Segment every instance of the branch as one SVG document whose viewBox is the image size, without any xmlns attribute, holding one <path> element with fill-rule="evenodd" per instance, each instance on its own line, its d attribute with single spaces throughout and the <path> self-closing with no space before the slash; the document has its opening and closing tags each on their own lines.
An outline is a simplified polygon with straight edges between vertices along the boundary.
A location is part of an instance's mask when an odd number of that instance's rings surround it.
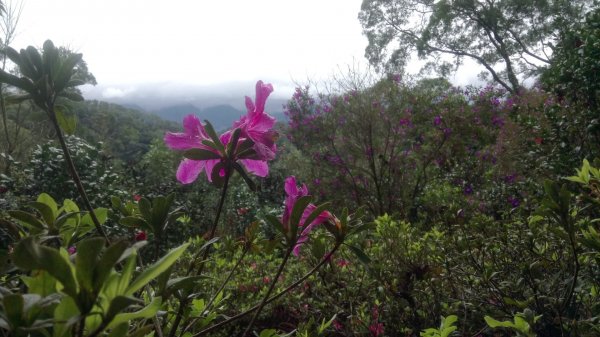
<svg viewBox="0 0 600 337">
<path fill-rule="evenodd" d="M 524 44 L 511 29 L 507 29 L 507 30 L 513 38 L 521 47 L 524 53 L 534 58 L 547 64 L 548 64 L 552 63 L 549 60 L 536 55 L 528 50 L 526 46 Z"/>
</svg>

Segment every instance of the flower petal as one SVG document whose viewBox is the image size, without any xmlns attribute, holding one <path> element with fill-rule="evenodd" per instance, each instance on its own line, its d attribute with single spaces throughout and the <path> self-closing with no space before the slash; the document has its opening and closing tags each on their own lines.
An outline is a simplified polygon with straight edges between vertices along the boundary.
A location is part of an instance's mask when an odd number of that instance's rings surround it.
<svg viewBox="0 0 600 337">
<path fill-rule="evenodd" d="M 265 177 L 267 176 L 269 172 L 269 168 L 267 162 L 262 160 L 242 159 L 240 161 L 244 167 L 245 167 L 248 172 L 260 177 Z"/>
<path fill-rule="evenodd" d="M 203 139 L 209 139 L 208 135 L 205 130 L 203 125 L 197 116 L 192 114 L 189 114 L 184 117 L 183 121 L 183 125 L 185 133 L 191 136 L 198 136 Z"/>
<path fill-rule="evenodd" d="M 247 96 L 245 96 L 245 103 L 247 110 L 247 111 L 250 116 L 255 110 L 255 106 L 251 98 Z"/>
<path fill-rule="evenodd" d="M 220 159 L 211 159 L 213 160 L 208 160 L 204 161 L 204 168 L 209 182 L 212 182 L 212 172 L 214 168 L 220 161 Z"/>
<path fill-rule="evenodd" d="M 191 183 L 196 180 L 200 172 L 201 172 L 205 165 L 205 161 L 199 161 L 188 159 L 184 159 L 180 164 L 177 171 L 176 176 L 179 181 L 183 184 L 187 184 Z"/>
<path fill-rule="evenodd" d="M 264 112 L 264 109 L 266 101 L 271 92 L 273 92 L 273 88 L 271 84 L 264 84 L 260 79 L 256 84 L 256 94 L 255 103 L 256 107 L 254 111 L 257 113 L 261 113 Z"/>
<path fill-rule="evenodd" d="M 169 148 L 177 150 L 186 150 L 194 147 L 197 143 L 196 139 L 188 136 L 188 135 L 181 133 L 175 133 L 167 132 L 163 139 L 165 143 Z"/>
</svg>

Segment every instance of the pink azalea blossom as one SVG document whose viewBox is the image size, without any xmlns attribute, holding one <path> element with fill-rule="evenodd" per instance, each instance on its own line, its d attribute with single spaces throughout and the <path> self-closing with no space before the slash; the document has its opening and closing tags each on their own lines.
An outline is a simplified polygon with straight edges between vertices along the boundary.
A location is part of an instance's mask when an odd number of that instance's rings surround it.
<svg viewBox="0 0 600 337">
<path fill-rule="evenodd" d="M 293 250 L 294 255 L 298 256 L 301 245 L 305 243 L 308 239 L 308 236 L 315 226 L 325 223 L 332 217 L 331 213 L 324 211 L 309 224 L 304 223 L 310 215 L 317 207 L 313 204 L 309 204 L 304 211 L 300 220 L 299 227 L 302 227 L 299 237 Z M 285 201 L 285 207 L 282 219 L 284 226 L 289 226 L 289 223 L 292 211 L 298 199 L 308 195 L 308 190 L 305 184 L 298 186 L 296 182 L 296 178 L 294 176 L 290 176 L 285 181 L 285 190 L 287 195 Z"/>
<path fill-rule="evenodd" d="M 246 96 L 245 100 L 247 111 L 247 115 L 243 116 L 233 124 L 233 128 L 239 128 L 241 131 L 241 137 L 245 137 L 251 139 L 254 143 L 254 149 L 260 159 L 265 160 L 271 160 L 275 158 L 276 146 L 275 142 L 278 136 L 277 132 L 272 129 L 275 123 L 275 118 L 271 116 L 264 111 L 266 101 L 273 89 L 272 84 L 265 84 L 261 81 L 256 82 L 256 89 L 255 102 L 252 101 L 250 97 Z"/>
<path fill-rule="evenodd" d="M 258 81 L 256 87 L 256 106 L 250 98 L 246 97 L 246 105 L 249 113 L 233 124 L 233 129 L 222 134 L 218 139 L 226 148 L 235 129 L 240 129 L 240 137 L 238 141 L 238 145 L 249 139 L 253 142 L 253 148 L 256 155 L 251 159 L 247 157 L 243 159 L 233 158 L 226 158 L 226 154 L 222 153 L 202 143 L 205 141 L 212 141 L 205 128 L 196 115 L 187 115 L 183 121 L 184 133 L 165 133 L 164 140 L 169 148 L 176 150 L 202 149 L 214 153 L 221 158 L 201 160 L 184 159 L 180 164 L 176 174 L 177 179 L 184 184 L 193 183 L 202 171 L 206 172 L 208 180 L 212 182 L 212 171 L 217 164 L 227 160 L 240 162 L 248 172 L 260 177 L 268 176 L 268 167 L 267 162 L 275 157 L 277 133 L 272 128 L 275 122 L 274 118 L 264 112 L 264 107 L 267 97 L 274 90 L 270 84 L 265 85 L 262 81 Z M 221 170 L 220 175 L 225 176 L 225 170 Z"/>
<path fill-rule="evenodd" d="M 377 337 L 384 334 L 384 327 L 383 323 L 373 322 L 369 327 L 369 331 L 373 337 Z"/>
</svg>

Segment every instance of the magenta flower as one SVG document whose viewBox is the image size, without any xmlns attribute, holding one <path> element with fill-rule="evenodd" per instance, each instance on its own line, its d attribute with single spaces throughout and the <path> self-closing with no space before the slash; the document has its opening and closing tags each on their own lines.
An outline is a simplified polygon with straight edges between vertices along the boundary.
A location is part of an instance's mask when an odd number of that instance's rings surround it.
<svg viewBox="0 0 600 337">
<path fill-rule="evenodd" d="M 187 150 L 198 149 L 202 150 L 201 159 L 185 159 L 180 163 L 176 176 L 179 181 L 184 184 L 193 183 L 202 171 L 206 172 L 208 180 L 212 182 L 214 168 L 219 165 L 219 175 L 223 178 L 234 162 L 239 162 L 248 172 L 260 177 L 265 177 L 269 173 L 267 161 L 274 159 L 276 148 L 275 141 L 278 135 L 272 128 L 276 120 L 264 112 L 264 105 L 268 96 L 273 89 L 271 85 L 264 85 L 261 80 L 257 83 L 256 106 L 247 96 L 246 103 L 249 113 L 233 124 L 233 129 L 222 134 L 218 139 L 211 137 L 207 129 L 207 125 L 202 124 L 196 115 L 187 115 L 183 121 L 184 133 L 166 133 L 163 139 L 169 148 L 176 150 Z M 236 129 L 239 129 L 239 137 L 234 147 L 229 144 Z M 251 148 L 244 147 L 251 143 Z"/>
<path fill-rule="evenodd" d="M 241 137 L 251 139 L 254 143 L 254 149 L 260 159 L 265 161 L 274 159 L 276 150 L 276 146 L 275 142 L 278 136 L 277 132 L 272 129 L 275 123 L 275 118 L 264 112 L 266 100 L 273 90 L 272 84 L 265 84 L 261 81 L 256 82 L 256 92 L 255 103 L 247 95 L 245 101 L 247 109 L 247 115 L 241 117 L 239 121 L 234 122 L 233 127 L 241 129 Z"/>
<path fill-rule="evenodd" d="M 304 211 L 299 222 L 298 226 L 302 228 L 299 237 L 293 250 L 294 255 L 298 256 L 301 247 L 308 239 L 308 235 L 317 225 L 322 224 L 330 220 L 334 216 L 326 210 L 320 214 L 309 224 L 306 223 L 307 219 L 310 215 L 317 207 L 313 204 L 309 204 Z M 282 219 L 282 223 L 288 230 L 290 225 L 289 222 L 293 209 L 298 199 L 308 195 L 308 190 L 305 184 L 297 187 L 296 178 L 293 176 L 289 176 L 285 181 L 285 191 L 287 195 L 285 201 L 285 207 Z"/>
<path fill-rule="evenodd" d="M 383 323 L 377 322 L 373 322 L 369 327 L 369 332 L 370 332 L 372 336 L 377 337 L 384 334 L 384 327 Z"/>
</svg>

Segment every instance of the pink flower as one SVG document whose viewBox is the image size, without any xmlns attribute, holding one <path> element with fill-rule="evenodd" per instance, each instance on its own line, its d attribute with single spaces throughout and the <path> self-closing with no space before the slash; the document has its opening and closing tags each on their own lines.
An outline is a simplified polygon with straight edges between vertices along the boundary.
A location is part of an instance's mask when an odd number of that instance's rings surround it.
<svg viewBox="0 0 600 337">
<path fill-rule="evenodd" d="M 134 201 L 138 202 L 140 201 L 142 197 L 140 195 L 136 194 L 133 196 Z"/>
<path fill-rule="evenodd" d="M 384 334 L 384 327 L 383 323 L 373 322 L 369 327 L 369 331 L 373 337 L 377 337 Z"/>
<path fill-rule="evenodd" d="M 245 101 L 247 109 L 247 115 L 243 116 L 233 124 L 233 129 L 237 128 L 241 129 L 241 137 L 250 138 L 254 143 L 254 149 L 260 159 L 265 160 L 271 160 L 275 158 L 276 146 L 275 142 L 278 136 L 277 132 L 272 129 L 275 123 L 275 118 L 271 116 L 264 111 L 266 101 L 273 89 L 272 84 L 265 84 L 261 81 L 256 82 L 256 88 L 255 103 L 247 95 Z"/>
<path fill-rule="evenodd" d="M 344 259 L 338 259 L 336 263 L 340 268 L 348 267 L 350 264 L 350 262 L 348 260 Z"/>
<path fill-rule="evenodd" d="M 138 231 L 137 233 L 136 231 L 135 238 L 134 236 L 135 241 L 143 241 L 147 239 L 147 235 L 145 231 Z"/>
<path fill-rule="evenodd" d="M 180 164 L 176 175 L 178 180 L 184 184 L 193 183 L 202 171 L 206 172 L 208 180 L 212 182 L 212 172 L 216 165 L 222 162 L 229 163 L 239 161 L 248 172 L 260 177 L 265 177 L 268 173 L 267 161 L 275 157 L 277 133 L 271 129 L 275 122 L 274 118 L 264 112 L 264 105 L 268 96 L 273 89 L 270 84 L 265 85 L 259 80 L 256 86 L 256 107 L 248 96 L 245 101 L 249 113 L 233 124 L 233 129 L 222 134 L 219 139 L 226 150 L 235 129 L 240 129 L 240 136 L 236 145 L 236 153 L 223 153 L 204 143 L 213 141 L 207 132 L 205 128 L 196 115 L 187 115 L 183 121 L 184 133 L 165 133 L 164 140 L 167 146 L 175 150 L 201 149 L 215 154 L 214 158 L 200 160 L 184 159 Z M 243 155 L 237 153 L 237 148 L 247 140 L 252 141 L 253 154 L 249 154 L 245 150 Z M 222 176 L 226 175 L 225 168 L 218 173 Z"/>
<path fill-rule="evenodd" d="M 334 320 L 332 323 L 333 326 L 336 331 L 342 331 L 343 329 L 343 325 L 338 320 Z"/>
<path fill-rule="evenodd" d="M 67 251 L 68 251 L 69 255 L 72 255 L 76 253 L 76 247 L 74 246 L 70 246 Z"/>
<path fill-rule="evenodd" d="M 282 222 L 285 228 L 289 228 L 290 224 L 289 223 L 292 211 L 296 203 L 299 198 L 308 195 L 308 190 L 305 184 L 298 187 L 294 176 L 290 176 L 285 181 L 285 190 L 287 195 L 285 201 L 285 207 L 282 219 Z M 305 243 L 308 239 L 309 234 L 315 226 L 325 223 L 332 217 L 331 213 L 324 211 L 309 224 L 304 223 L 310 215 L 317 207 L 313 204 L 309 204 L 304 211 L 300 220 L 299 227 L 303 227 L 293 251 L 294 255 L 298 256 L 301 245 Z"/>
</svg>

